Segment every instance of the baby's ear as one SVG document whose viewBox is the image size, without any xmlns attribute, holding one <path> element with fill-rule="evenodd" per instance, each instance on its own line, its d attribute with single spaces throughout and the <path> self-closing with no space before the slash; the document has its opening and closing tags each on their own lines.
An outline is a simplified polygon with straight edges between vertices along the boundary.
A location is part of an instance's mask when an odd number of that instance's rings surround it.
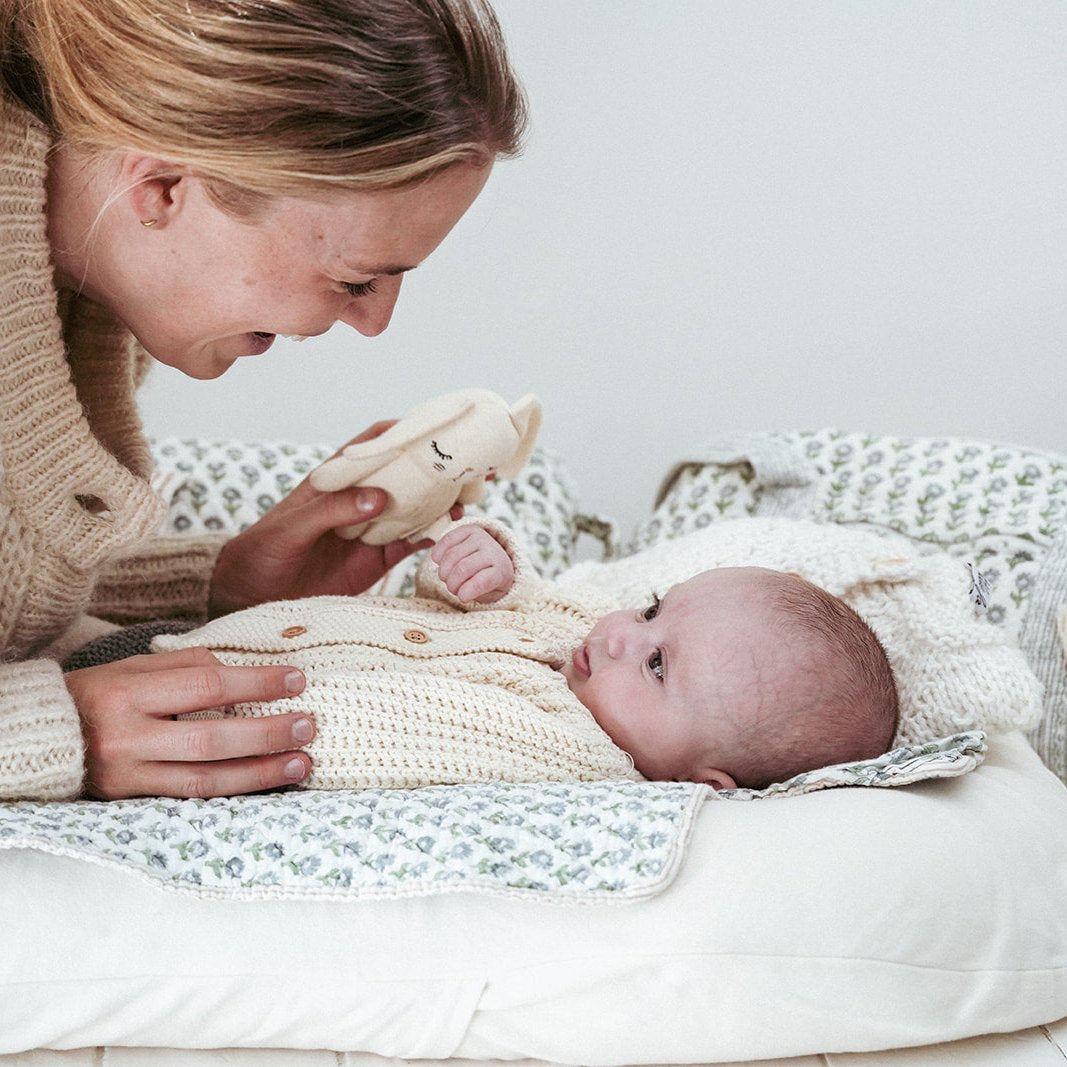
<svg viewBox="0 0 1067 1067">
<path fill-rule="evenodd" d="M 711 787 L 716 791 L 736 789 L 737 785 L 734 779 L 725 772 L 717 769 L 712 768 L 695 774 L 693 780 L 699 781 Z"/>
</svg>

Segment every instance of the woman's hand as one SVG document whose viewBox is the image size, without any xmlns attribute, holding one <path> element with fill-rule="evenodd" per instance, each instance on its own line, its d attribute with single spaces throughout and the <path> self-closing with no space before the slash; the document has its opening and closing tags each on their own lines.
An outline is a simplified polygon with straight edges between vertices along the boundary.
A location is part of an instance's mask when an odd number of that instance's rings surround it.
<svg viewBox="0 0 1067 1067">
<path fill-rule="evenodd" d="M 432 543 L 427 540 L 416 542 L 398 541 L 378 546 L 338 537 L 333 529 L 367 521 L 382 512 L 387 500 L 384 490 L 367 487 L 354 487 L 334 492 L 318 492 L 305 478 L 291 493 L 252 526 L 226 543 L 220 553 L 213 573 L 209 608 L 212 618 L 265 601 L 326 594 L 343 595 L 363 592 L 409 554 Z M 376 437 L 394 424 L 395 420 L 376 423 L 350 442 L 355 443 Z"/>
<path fill-rule="evenodd" d="M 291 785 L 304 779 L 311 769 L 311 759 L 297 748 L 313 739 L 314 721 L 304 713 L 285 713 L 276 716 L 173 721 L 173 715 L 217 709 L 243 701 L 267 701 L 294 695 L 305 687 L 303 673 L 287 666 L 241 667 L 222 665 L 205 647 L 135 657 L 65 674 L 65 680 L 81 718 L 86 748 L 86 791 L 105 800 L 148 795 L 183 797 L 228 796 Z"/>
<path fill-rule="evenodd" d="M 514 582 L 514 567 L 511 559 L 501 544 L 483 527 L 472 525 L 463 525 L 447 531 L 431 550 L 430 557 L 438 566 L 439 577 L 452 595 L 463 601 L 487 604 L 496 602 L 509 592 Z"/>
</svg>

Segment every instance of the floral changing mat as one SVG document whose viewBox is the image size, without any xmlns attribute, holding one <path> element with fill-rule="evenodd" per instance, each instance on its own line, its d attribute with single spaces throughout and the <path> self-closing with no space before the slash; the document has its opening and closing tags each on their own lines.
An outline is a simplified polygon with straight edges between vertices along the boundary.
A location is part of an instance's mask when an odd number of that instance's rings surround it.
<svg viewBox="0 0 1067 1067">
<path fill-rule="evenodd" d="M 558 902 L 620 902 L 653 896 L 669 884 L 681 866 L 697 813 L 709 797 L 727 801 L 789 796 L 840 786 L 899 786 L 930 778 L 957 776 L 978 766 L 986 750 L 984 735 L 976 731 L 893 751 L 874 760 L 816 770 L 760 791 L 740 789 L 717 793 L 696 783 L 611 781 L 579 784 L 536 783 L 436 786 L 408 790 L 300 791 L 208 800 L 149 798 L 109 802 L 0 803 L 0 849 L 30 848 L 104 864 L 142 876 L 162 888 L 227 899 L 290 897 L 346 900 L 464 890 L 523 896 Z"/>
<path fill-rule="evenodd" d="M 208 800 L 151 798 L 106 802 L 0 804 L 0 848 L 31 848 L 102 863 L 140 874 L 162 887 L 210 897 L 243 898 L 288 897 L 348 899 L 476 890 L 564 901 L 620 901 L 652 895 L 671 882 L 707 788 L 698 784 L 609 781 L 585 784 L 510 784 L 434 786 L 408 790 L 369 789 L 351 792 L 300 791 Z"/>
</svg>

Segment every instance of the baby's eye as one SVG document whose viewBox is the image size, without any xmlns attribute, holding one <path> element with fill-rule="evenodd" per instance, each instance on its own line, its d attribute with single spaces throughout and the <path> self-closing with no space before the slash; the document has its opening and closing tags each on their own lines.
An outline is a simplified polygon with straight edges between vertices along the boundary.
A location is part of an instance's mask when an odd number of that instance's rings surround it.
<svg viewBox="0 0 1067 1067">
<path fill-rule="evenodd" d="M 648 657 L 647 665 L 652 674 L 660 680 L 664 679 L 663 668 L 662 654 L 658 649 Z"/>
<path fill-rule="evenodd" d="M 439 458 L 447 460 L 452 460 L 453 456 L 445 453 L 439 449 L 437 442 L 432 440 L 431 445 L 434 452 Z"/>
<path fill-rule="evenodd" d="M 359 283 L 343 282 L 341 284 L 348 294 L 354 297 L 361 297 L 369 295 L 376 291 L 375 278 L 368 281 Z"/>
<path fill-rule="evenodd" d="M 653 603 L 642 612 L 642 618 L 646 621 L 650 621 L 655 618 L 659 611 L 661 601 L 657 595 L 653 594 Z"/>
</svg>

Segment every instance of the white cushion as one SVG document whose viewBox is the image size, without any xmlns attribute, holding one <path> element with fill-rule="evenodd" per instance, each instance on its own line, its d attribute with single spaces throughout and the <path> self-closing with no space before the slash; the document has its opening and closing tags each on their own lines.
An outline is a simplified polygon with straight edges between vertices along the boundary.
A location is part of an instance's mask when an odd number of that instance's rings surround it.
<svg viewBox="0 0 1067 1067">
<path fill-rule="evenodd" d="M 0 852 L 0 1052 L 107 1045 L 308 1048 L 368 1051 L 399 1058 L 536 1058 L 583 1064 L 699 1062 L 899 1047 L 1036 1025 L 1067 1015 L 1067 790 L 1041 763 L 1020 734 L 992 739 L 986 763 L 970 774 L 895 790 L 839 789 L 765 802 L 709 801 L 699 815 L 686 859 L 673 883 L 650 900 L 609 904 L 547 903 L 456 892 L 394 900 L 336 901 L 215 901 L 167 892 L 126 873 L 31 850 Z"/>
</svg>

